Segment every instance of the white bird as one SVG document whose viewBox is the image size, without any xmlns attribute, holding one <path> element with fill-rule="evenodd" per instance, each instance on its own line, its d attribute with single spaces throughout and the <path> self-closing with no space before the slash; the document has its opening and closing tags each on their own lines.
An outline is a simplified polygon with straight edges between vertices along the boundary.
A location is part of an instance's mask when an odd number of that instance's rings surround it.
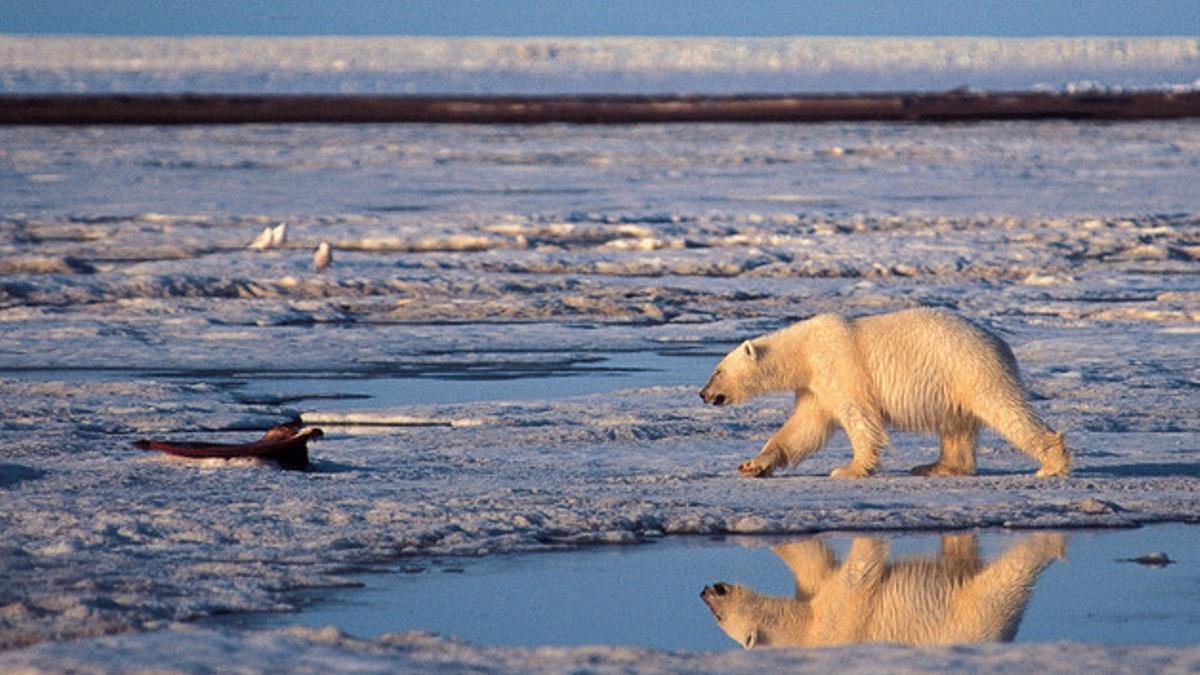
<svg viewBox="0 0 1200 675">
<path fill-rule="evenodd" d="M 270 248 L 282 248 L 286 242 L 287 232 L 287 223 L 279 223 L 272 229 L 271 236 Z"/>
<path fill-rule="evenodd" d="M 274 227 L 267 226 L 247 248 L 257 250 L 262 250 L 282 248 L 286 242 L 287 234 L 287 223 L 279 223 Z"/>
<path fill-rule="evenodd" d="M 322 271 L 328 268 L 333 259 L 332 250 L 328 242 L 321 241 L 313 257 L 313 264 L 316 271 Z"/>
<path fill-rule="evenodd" d="M 248 247 L 249 249 L 258 250 L 264 250 L 271 247 L 272 238 L 273 238 L 272 228 L 268 226 L 264 228 L 262 232 L 258 235 Z"/>
</svg>

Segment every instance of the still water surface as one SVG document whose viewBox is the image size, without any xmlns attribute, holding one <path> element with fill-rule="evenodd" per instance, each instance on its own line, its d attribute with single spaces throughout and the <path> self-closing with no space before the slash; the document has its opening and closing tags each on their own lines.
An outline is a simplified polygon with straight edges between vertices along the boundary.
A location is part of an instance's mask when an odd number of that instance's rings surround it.
<svg viewBox="0 0 1200 675">
<path fill-rule="evenodd" d="M 804 564 L 795 562 L 796 547 L 812 549 L 812 539 L 670 537 L 648 544 L 478 558 L 413 558 L 386 572 L 360 575 L 361 588 L 301 593 L 294 598 L 303 607 L 302 612 L 223 619 L 245 627 L 336 626 L 357 637 L 374 637 L 391 632 L 420 630 L 458 636 L 479 644 L 518 645 L 629 644 L 676 650 L 738 649 L 738 645 L 723 632 L 699 593 L 718 582 L 739 583 L 759 594 L 793 601 Z M 992 530 L 946 533 L 831 533 L 817 537 L 817 545 L 835 556 L 833 574 L 849 572 L 864 549 L 884 552 L 883 576 L 917 575 L 916 583 L 935 589 L 946 572 L 944 563 L 977 547 L 980 564 L 964 578 L 979 579 L 1014 560 L 1034 583 L 1027 595 L 1017 585 L 998 591 L 1024 602 L 1024 611 L 1007 618 L 1016 622 L 1016 642 L 1065 640 L 1122 644 L 1198 644 L 1200 639 L 1200 532 L 1195 525 L 1162 524 L 1127 530 L 1074 530 L 1055 533 Z M 1066 548 L 1062 559 L 1051 549 L 1043 560 L 1018 560 L 1056 537 Z M 1161 550 L 1175 563 L 1155 567 L 1129 560 Z M 849 583 L 865 584 L 862 572 Z"/>
</svg>

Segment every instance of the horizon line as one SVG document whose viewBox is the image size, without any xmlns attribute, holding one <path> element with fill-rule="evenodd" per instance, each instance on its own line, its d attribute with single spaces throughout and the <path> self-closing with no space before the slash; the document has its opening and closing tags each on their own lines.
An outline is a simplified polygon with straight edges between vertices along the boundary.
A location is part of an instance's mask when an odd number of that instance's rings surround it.
<svg viewBox="0 0 1200 675">
<path fill-rule="evenodd" d="M 757 40 L 849 38 L 862 39 L 986 39 L 1009 40 L 1076 39 L 1163 40 L 1191 40 L 1200 42 L 1200 36 L 1190 35 L 1090 34 L 1080 35 L 1057 34 L 1035 35 L 961 34 L 869 34 L 831 33 L 756 35 L 732 34 L 644 34 L 630 33 L 578 34 L 539 34 L 517 35 L 495 34 L 437 34 L 299 33 L 275 33 L 261 34 L 239 33 L 100 33 L 52 32 L 0 32 L 0 37 L 43 38 L 298 38 L 359 38 L 368 39 L 391 38 L 414 39 L 481 39 L 504 40 L 539 39 L 733 39 Z"/>
</svg>

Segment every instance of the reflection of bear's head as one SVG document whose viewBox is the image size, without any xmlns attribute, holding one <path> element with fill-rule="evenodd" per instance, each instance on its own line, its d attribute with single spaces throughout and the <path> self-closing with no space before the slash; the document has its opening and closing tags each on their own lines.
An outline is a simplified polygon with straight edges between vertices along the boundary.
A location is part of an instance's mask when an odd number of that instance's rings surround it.
<svg viewBox="0 0 1200 675">
<path fill-rule="evenodd" d="M 762 392 L 764 381 L 762 374 L 763 358 L 766 346 L 747 341 L 727 354 L 722 360 L 700 393 L 701 399 L 716 406 L 740 403 Z"/>
<path fill-rule="evenodd" d="M 741 585 L 719 582 L 703 589 L 700 596 L 712 613 L 720 628 L 732 639 L 747 649 L 790 643 L 786 636 L 800 634 L 807 617 L 807 607 L 789 598 L 778 598 L 757 593 Z M 784 640 L 777 639 L 782 632 Z"/>
</svg>

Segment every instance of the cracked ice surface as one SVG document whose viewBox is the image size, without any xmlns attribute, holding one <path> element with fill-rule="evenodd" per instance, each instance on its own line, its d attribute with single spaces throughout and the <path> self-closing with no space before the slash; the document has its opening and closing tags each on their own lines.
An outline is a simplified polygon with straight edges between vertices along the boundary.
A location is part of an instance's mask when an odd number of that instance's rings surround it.
<svg viewBox="0 0 1200 675">
<path fill-rule="evenodd" d="M 1193 187 L 1200 156 L 1200 126 L 1193 123 L 1110 125 L 1038 123 L 923 127 L 876 125 L 577 128 L 297 127 L 0 129 L 0 532 L 1 667 L 55 667 L 69 657 L 114 670 L 129 651 L 181 669 L 229 648 L 235 662 L 265 670 L 285 651 L 299 669 L 326 661 L 377 669 L 495 660 L 501 670 L 642 663 L 665 671 L 790 665 L 796 655 L 671 656 L 634 650 L 494 650 L 413 635 L 369 643 L 321 633 L 227 633 L 174 624 L 220 612 L 286 609 L 282 590 L 336 584 L 360 565 L 411 555 L 488 555 L 696 533 L 776 533 L 865 528 L 1116 526 L 1163 520 L 1196 521 L 1200 512 L 1200 349 L 1200 200 Z M 743 480 L 734 471 L 782 421 L 788 401 L 775 397 L 737 408 L 706 408 L 696 396 L 705 366 L 736 341 L 823 310 L 859 314 L 917 305 L 944 305 L 999 332 L 1012 344 L 1042 416 L 1066 433 L 1077 458 L 1071 478 L 1038 481 L 1032 463 L 992 436 L 983 437 L 977 477 L 929 481 L 905 475 L 935 452 L 932 438 L 895 434 L 880 477 L 846 484 L 823 477 L 849 455 L 844 437 L 777 479 Z M 313 473 L 283 472 L 249 463 L 187 462 L 136 451 L 129 443 L 144 436 L 242 440 L 294 415 L 326 422 Z M 990 668 L 1016 657 L 1049 664 L 1046 647 L 1023 644 L 956 651 L 848 650 L 864 669 L 881 657 L 913 670 L 954 657 Z M 1088 660 L 1195 667 L 1195 650 L 1059 646 Z M 341 382 L 395 382 L 399 402 L 302 395 Z M 280 221 L 290 225 L 283 250 L 246 250 L 258 231 Z M 311 271 L 312 251 L 322 239 L 334 244 L 334 266 L 324 274 Z M 479 391 L 442 399 L 421 394 L 445 381 L 475 383 Z M 250 392 L 256 379 L 292 380 L 291 393 Z M 572 378 L 592 383 L 584 395 L 551 395 Z M 535 383 L 506 400 L 502 386 L 523 380 Z M 133 630 L 133 636 L 58 642 Z M 651 372 L 602 370 L 626 362 Z M 172 650 L 181 635 L 193 649 Z"/>
</svg>

